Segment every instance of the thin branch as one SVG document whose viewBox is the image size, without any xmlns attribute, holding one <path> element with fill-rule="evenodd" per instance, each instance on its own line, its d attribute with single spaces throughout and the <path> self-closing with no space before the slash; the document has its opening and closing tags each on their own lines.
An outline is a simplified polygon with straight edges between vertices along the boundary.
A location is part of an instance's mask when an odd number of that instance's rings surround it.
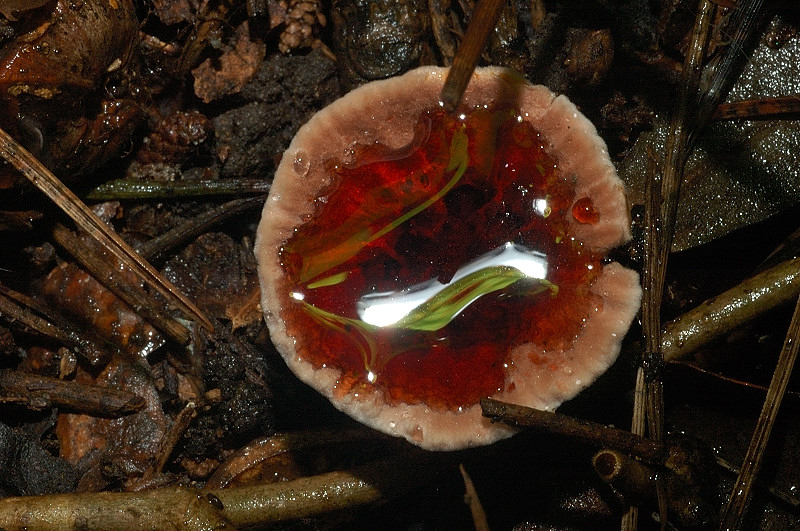
<svg viewBox="0 0 800 531">
<path fill-rule="evenodd" d="M 574 418 L 564 415 L 507 403 L 489 398 L 481 399 L 481 407 L 485 416 L 518 428 L 533 429 L 602 447 L 615 449 L 653 464 L 663 464 L 667 451 L 665 445 L 659 442 L 633 434 L 629 431 L 608 427 L 598 423 Z"/>
<path fill-rule="evenodd" d="M 800 114 L 800 95 L 793 95 L 789 96 L 782 96 L 770 98 L 752 99 L 719 104 L 710 118 L 719 120 L 742 119 L 767 119 L 780 118 L 785 115 L 794 114 Z"/>
<path fill-rule="evenodd" d="M 756 477 L 756 486 L 766 490 L 769 494 L 773 496 L 779 501 L 790 506 L 794 510 L 800 509 L 800 501 L 790 493 L 771 485 L 765 485 Z M 715 455 L 715 460 L 720 467 L 731 474 L 738 476 L 740 473 L 740 469 L 718 455 Z"/>
<path fill-rule="evenodd" d="M 171 304 L 184 313 L 188 318 L 196 321 L 209 331 L 213 331 L 213 326 L 206 316 L 184 295 L 145 260 L 140 257 L 122 238 L 107 225 L 66 186 L 39 161 L 19 144 L 4 130 L 0 128 L 0 155 L 8 161 L 65 212 L 82 229 L 96 239 L 123 264 L 132 270 Z"/>
<path fill-rule="evenodd" d="M 270 191 L 271 182 L 261 179 L 213 179 L 170 181 L 156 181 L 125 179 L 118 179 L 101 184 L 87 194 L 87 198 L 93 200 L 140 199 L 169 199 L 193 197 L 202 197 L 226 195 L 265 194 Z"/>
<path fill-rule="evenodd" d="M 760 415 L 738 477 L 722 517 L 720 529 L 741 529 L 753 485 L 762 463 L 763 456 L 783 398 L 791 376 L 800 345 L 800 299 L 798 299 L 779 359 Z"/>
<path fill-rule="evenodd" d="M 701 0 L 693 31 L 689 50 L 685 58 L 676 105 L 671 118 L 665 149 L 666 153 L 661 176 L 654 174 L 652 183 L 648 184 L 650 198 L 648 218 L 646 263 L 644 272 L 643 329 L 645 340 L 642 377 L 637 377 L 634 411 L 634 420 L 640 417 L 641 411 L 645 411 L 650 437 L 658 441 L 663 440 L 664 430 L 663 407 L 663 386 L 659 373 L 664 360 L 661 350 L 661 305 L 668 258 L 672 243 L 679 196 L 684 167 L 688 154 L 688 138 L 695 123 L 693 115 L 697 104 L 697 96 L 708 37 L 715 8 L 713 3 L 708 0 Z M 632 511 L 623 517 L 621 524 L 622 531 L 636 529 L 636 516 Z M 631 426 L 638 435 L 643 435 L 644 426 L 640 422 Z M 662 521 L 667 520 L 663 514 Z"/>
<path fill-rule="evenodd" d="M 98 417 L 116 418 L 136 411 L 144 407 L 144 399 L 130 392 L 118 389 L 93 385 L 88 385 L 10 370 L 1 370 L 0 375 L 0 402 L 21 404 L 31 409 L 39 410 L 57 407 L 76 413 L 82 413 Z"/>
<path fill-rule="evenodd" d="M 338 471 L 281 483 L 212 491 L 224 504 L 223 514 L 234 524 L 242 527 L 271 524 L 315 516 L 383 501 L 411 492 L 435 478 L 444 464 L 449 462 L 445 459 L 437 459 L 436 455 L 426 454 L 420 456 L 382 460 L 347 471 Z"/>
<path fill-rule="evenodd" d="M 686 356 L 706 344 L 736 329 L 743 324 L 779 305 L 797 298 L 800 293 L 800 257 L 779 264 L 744 281 L 727 291 L 711 298 L 665 325 L 662 336 L 662 349 L 665 361 L 673 361 Z"/>
<path fill-rule="evenodd" d="M 712 2 L 703 0 L 700 5 L 692 37 L 690 50 L 686 57 L 681 79 L 681 88 L 677 98 L 677 105 L 672 117 L 665 149 L 666 153 L 659 195 L 661 199 L 660 223 L 649 227 L 648 241 L 654 244 L 645 272 L 646 294 L 643 311 L 648 317 L 644 323 L 646 342 L 646 355 L 655 359 L 650 362 L 657 366 L 663 361 L 661 354 L 661 334 L 660 311 L 667 265 L 673 238 L 679 196 L 685 162 L 688 155 L 688 138 L 694 124 L 693 113 L 696 109 L 697 93 L 707 41 L 715 8 Z M 663 436 L 663 416 L 658 418 L 648 418 L 652 437 L 659 439 Z M 650 398 L 660 393 L 651 389 L 648 393 Z"/>
<path fill-rule="evenodd" d="M 167 251 L 205 232 L 212 226 L 232 216 L 249 209 L 262 205 L 266 199 L 263 195 L 257 197 L 233 200 L 213 208 L 197 216 L 142 244 L 139 248 L 140 255 L 151 261 L 159 259 Z"/>
<path fill-rule="evenodd" d="M 463 464 L 459 464 L 459 468 L 465 485 L 465 493 L 464 500 L 470 509 L 474 526 L 476 531 L 489 531 L 489 527 L 487 517 L 484 509 L 481 503 L 476 489 L 472 480 Z"/>
<path fill-rule="evenodd" d="M 496 27 L 498 20 L 507 0 L 478 0 L 473 12 L 465 35 L 459 46 L 458 50 L 449 71 L 440 95 L 441 102 L 446 112 L 453 112 L 457 108 L 486 44 L 490 32 Z"/>
<path fill-rule="evenodd" d="M 118 271 L 118 264 L 105 253 L 93 239 L 91 242 L 83 241 L 62 225 L 57 225 L 53 233 L 55 241 L 63 247 L 87 269 L 93 276 L 127 304 L 132 309 L 143 318 L 180 344 L 188 344 L 191 339 L 191 333 L 182 323 L 164 311 L 163 304 L 140 286 L 123 278 L 119 278 Z"/>
<path fill-rule="evenodd" d="M 104 492 L 0 498 L 0 529 L 72 529 L 78 527 L 89 529 L 181 529 L 186 530 L 240 527 L 263 527 L 273 524 L 318 516 L 380 502 L 414 491 L 435 478 L 443 466 L 451 463 L 439 454 L 417 454 L 413 456 L 376 461 L 348 471 L 337 471 L 284 482 L 202 491 L 181 487 L 168 487 L 136 492 Z"/>
</svg>

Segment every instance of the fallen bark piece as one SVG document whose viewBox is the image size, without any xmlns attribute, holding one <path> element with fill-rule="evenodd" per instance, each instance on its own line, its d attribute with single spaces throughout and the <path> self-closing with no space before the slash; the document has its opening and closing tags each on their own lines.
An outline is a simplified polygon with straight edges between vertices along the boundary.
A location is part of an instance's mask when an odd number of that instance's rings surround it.
<svg viewBox="0 0 800 531">
<path fill-rule="evenodd" d="M 112 418 L 135 412 L 144 406 L 144 399 L 131 392 L 119 389 L 94 385 L 89 385 L 10 370 L 2 370 L 0 374 L 0 402 L 12 402 L 22 404 L 31 409 L 39 410 L 54 407 L 66 409 L 74 413 L 83 413 L 88 415 Z"/>
</svg>

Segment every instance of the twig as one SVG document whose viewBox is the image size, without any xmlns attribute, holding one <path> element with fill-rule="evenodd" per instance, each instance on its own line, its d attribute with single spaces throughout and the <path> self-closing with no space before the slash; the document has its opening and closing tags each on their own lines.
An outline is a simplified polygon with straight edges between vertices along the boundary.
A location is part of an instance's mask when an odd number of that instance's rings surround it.
<svg viewBox="0 0 800 531">
<path fill-rule="evenodd" d="M 182 323 L 164 311 L 163 304 L 139 286 L 124 279 L 118 279 L 118 264 L 107 256 L 102 250 L 97 248 L 94 241 L 89 242 L 83 241 L 62 225 L 57 225 L 54 230 L 53 235 L 56 242 L 63 247 L 74 257 L 97 279 L 151 324 L 166 334 L 175 341 L 182 345 L 188 344 L 191 339 L 191 333 Z"/>
<path fill-rule="evenodd" d="M 477 491 L 471 478 L 467 472 L 463 464 L 459 464 L 459 468 L 465 485 L 465 503 L 469 506 L 474 525 L 476 531 L 489 531 L 489 527 L 487 517 L 479 498 Z"/>
<path fill-rule="evenodd" d="M 694 124 L 693 113 L 696 107 L 696 98 L 706 46 L 714 11 L 714 4 L 707 0 L 703 0 L 700 5 L 696 21 L 690 50 L 686 57 L 681 80 L 681 88 L 677 98 L 677 106 L 672 117 L 665 148 L 666 152 L 660 195 L 662 201 L 660 227 L 647 227 L 650 232 L 649 239 L 657 244 L 646 272 L 646 285 L 648 293 L 644 303 L 651 305 L 651 319 L 645 325 L 647 333 L 647 352 L 660 356 L 661 339 L 660 310 L 667 264 L 672 245 L 678 201 L 685 162 L 688 155 L 688 138 Z M 663 431 L 663 419 L 660 420 L 662 427 L 656 429 L 655 437 L 660 437 Z"/>
<path fill-rule="evenodd" d="M 168 199 L 194 197 L 253 194 L 265 194 L 269 192 L 271 183 L 262 179 L 206 179 L 202 180 L 158 181 L 127 179 L 118 179 L 101 184 L 87 194 L 87 198 L 93 200 L 142 199 Z"/>
<path fill-rule="evenodd" d="M 139 247 L 140 254 L 148 260 L 154 261 L 160 258 L 166 251 L 175 247 L 188 240 L 205 232 L 212 226 L 236 214 L 263 204 L 265 197 L 261 196 L 252 198 L 237 199 L 215 207 L 193 218 L 146 242 Z"/>
<path fill-rule="evenodd" d="M 441 103 L 447 112 L 453 112 L 457 108 L 486 44 L 489 34 L 495 27 L 507 0 L 478 0 L 473 12 L 465 35 L 459 46 L 440 94 Z"/>
<path fill-rule="evenodd" d="M 634 434 L 645 435 L 649 421 L 651 438 L 661 440 L 663 436 L 663 419 L 661 408 L 663 401 L 663 386 L 661 380 L 661 373 L 663 362 L 663 355 L 660 348 L 661 342 L 661 307 L 665 264 L 661 263 L 661 248 L 663 244 L 659 228 L 663 226 L 661 187 L 661 180 L 655 176 L 646 183 L 646 193 L 649 203 L 645 211 L 645 224 L 647 228 L 645 252 L 645 268 L 643 273 L 644 295 L 642 303 L 642 318 L 645 349 L 637 375 L 634 408 L 634 422 L 631 427 Z"/>
<path fill-rule="evenodd" d="M 797 357 L 800 339 L 800 299 L 798 299 L 785 341 L 760 415 L 738 477 L 722 517 L 720 529 L 741 529 L 742 523 L 750 497 L 752 487 L 761 465 L 765 450 Z"/>
<path fill-rule="evenodd" d="M 112 349 L 99 347 L 96 342 L 76 333 L 73 328 L 45 310 L 41 304 L 27 296 L 0 285 L 0 314 L 9 320 L 15 320 L 22 324 L 39 333 L 72 348 L 92 365 L 97 365 L 108 358 Z"/>
<path fill-rule="evenodd" d="M 116 418 L 136 411 L 144 407 L 144 399 L 128 391 L 93 385 L 88 385 L 9 370 L 1 370 L 0 375 L 0 402 L 12 402 L 22 404 L 31 409 L 41 410 L 55 407 L 62 408 L 75 413 L 82 413 L 99 417 Z"/>
<path fill-rule="evenodd" d="M 713 3 L 708 0 L 701 0 L 693 31 L 690 48 L 685 58 L 676 105 L 671 120 L 665 148 L 666 153 L 661 178 L 653 175 L 653 182 L 649 185 L 650 199 L 648 216 L 646 265 L 644 273 L 643 329 L 645 339 L 645 350 L 643 358 L 643 377 L 637 377 L 634 411 L 634 419 L 638 418 L 637 409 L 645 411 L 650 437 L 661 442 L 664 432 L 663 405 L 663 387 L 659 372 L 663 362 L 661 347 L 661 305 L 668 258 L 672 243 L 679 196 L 684 167 L 688 154 L 688 139 L 694 123 L 692 114 L 696 107 L 698 90 L 707 41 L 715 8 Z M 632 512 L 624 516 L 621 525 L 623 531 L 636 529 L 636 517 Z M 636 424 L 631 428 L 639 435 L 643 435 L 644 425 Z M 662 522 L 666 521 L 666 515 L 662 515 Z M 659 500 L 659 506 L 663 506 L 663 500 Z"/>
<path fill-rule="evenodd" d="M 782 263 L 743 281 L 733 288 L 702 303 L 697 307 L 665 325 L 662 337 L 662 349 L 665 361 L 674 361 L 687 355 L 713 340 L 736 329 L 742 324 L 781 304 L 797 298 L 800 293 L 800 257 Z"/>
<path fill-rule="evenodd" d="M 317 516 L 387 500 L 407 493 L 434 479 L 447 460 L 431 453 L 402 458 L 388 459 L 370 463 L 349 471 L 338 471 L 280 483 L 204 491 L 180 487 L 170 487 L 130 493 L 105 492 L 5 498 L 0 500 L 0 528 L 8 530 L 70 529 L 78 527 L 85 529 L 216 529 L 267 525 Z"/>
<path fill-rule="evenodd" d="M 627 497 L 631 497 L 633 502 L 638 504 L 645 500 L 657 498 L 656 483 L 657 474 L 654 469 L 631 457 L 618 451 L 609 449 L 601 449 L 592 459 L 593 466 L 600 479 L 613 486 Z"/>
<path fill-rule="evenodd" d="M 11 497 L 0 500 L 0 527 L 9 531 L 61 529 L 167 529 L 189 531 L 199 529 L 231 529 L 231 524 L 221 516 L 217 505 L 194 489 L 182 487 L 169 487 L 133 493 L 119 492 L 102 492 L 20 497 Z"/>
<path fill-rule="evenodd" d="M 704 87 L 697 108 L 696 128 L 690 135 L 688 141 L 691 146 L 698 134 L 707 124 L 712 114 L 720 103 L 724 100 L 737 78 L 739 73 L 746 63 L 748 58 L 746 51 L 757 36 L 763 17 L 764 0 L 737 0 L 736 6 L 731 15 L 730 23 L 732 30 L 726 50 L 716 63 L 708 65 L 707 69 L 712 70 L 713 74 L 707 87 Z"/>
<path fill-rule="evenodd" d="M 742 119 L 769 119 L 779 117 L 783 115 L 800 113 L 800 95 L 792 95 L 769 98 L 753 99 L 719 104 L 710 118 L 719 120 Z"/>
<path fill-rule="evenodd" d="M 211 491 L 224 503 L 223 514 L 234 524 L 242 527 L 275 523 L 320 515 L 390 499 L 418 488 L 435 477 L 441 467 L 436 462 L 446 462 L 429 454 L 410 458 L 389 459 L 376 462 L 347 471 L 338 471 L 276 484 Z"/>
<path fill-rule="evenodd" d="M 795 510 L 800 509 L 800 501 L 791 494 L 773 486 L 765 485 L 757 478 L 756 481 L 756 486 L 763 488 L 778 500 L 783 503 L 787 504 Z M 724 470 L 734 475 L 738 476 L 740 472 L 740 469 L 718 455 L 715 455 L 715 459 L 718 465 Z"/>
<path fill-rule="evenodd" d="M 663 464 L 666 456 L 666 447 L 662 443 L 633 434 L 627 431 L 609 427 L 591 421 L 576 419 L 562 414 L 543 411 L 507 403 L 489 398 L 481 399 L 482 415 L 519 428 L 535 429 L 597 446 L 615 449 L 653 464 Z"/>
<path fill-rule="evenodd" d="M 634 406 L 632 414 L 631 427 L 631 433 L 638 435 L 643 436 L 646 431 L 646 409 L 647 399 L 645 389 L 645 370 L 640 366 L 637 371 L 634 393 Z M 622 517 L 620 525 L 621 531 L 632 530 L 637 529 L 638 525 L 639 510 L 637 506 L 631 505 Z"/>
<path fill-rule="evenodd" d="M 193 303 L 146 261 L 141 258 L 122 238 L 111 229 L 68 188 L 39 161 L 2 129 L 0 129 L 0 155 L 8 161 L 37 187 L 59 206 L 79 227 L 91 235 L 114 255 L 120 262 L 133 271 L 155 290 L 163 296 L 169 304 L 174 305 L 189 318 L 196 321 L 209 331 L 214 330 L 211 322 Z"/>
</svg>

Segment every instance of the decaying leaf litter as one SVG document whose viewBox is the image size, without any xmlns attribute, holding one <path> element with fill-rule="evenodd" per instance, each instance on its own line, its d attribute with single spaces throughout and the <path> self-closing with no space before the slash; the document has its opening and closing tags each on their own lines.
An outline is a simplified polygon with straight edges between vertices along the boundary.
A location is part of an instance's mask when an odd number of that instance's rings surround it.
<svg viewBox="0 0 800 531">
<path fill-rule="evenodd" d="M 115 495 L 69 495 L 59 501 L 79 515 L 105 518 L 119 506 L 136 506 L 183 527 L 222 525 L 223 517 L 243 525 L 314 516 L 316 525 L 368 527 L 379 521 L 398 528 L 472 527 L 458 463 L 464 463 L 491 527 L 617 528 L 629 502 L 640 505 L 638 526 L 652 529 L 660 498 L 651 486 L 611 489 L 590 468 L 595 446 L 568 435 L 522 434 L 507 442 L 459 454 L 425 455 L 357 428 L 292 379 L 276 356 L 262 327 L 251 247 L 258 205 L 282 152 L 299 126 L 314 112 L 351 87 L 423 64 L 449 64 L 466 29 L 473 2 L 370 2 L 354 0 L 330 4 L 308 1 L 192 4 L 187 2 L 50 4 L 28 8 L 10 1 L 3 11 L 3 126 L 164 275 L 166 288 L 155 293 L 150 279 L 117 274 L 119 256 L 93 242 L 10 166 L 5 167 L 2 265 L 4 462 L 10 473 L 2 484 L 7 496 L 118 491 Z M 661 312 L 664 322 L 731 288 L 727 305 L 706 304 L 711 325 L 726 324 L 713 342 L 656 372 L 664 381 L 666 445 L 691 453 L 677 435 L 697 437 L 705 460 L 689 468 L 705 471 L 711 455 L 736 467 L 742 462 L 764 394 L 778 354 L 789 319 L 787 302 L 798 296 L 791 261 L 743 288 L 738 283 L 794 256 L 798 135 L 792 99 L 798 91 L 796 7 L 771 6 L 745 53 L 748 60 L 728 101 L 748 100 L 755 119 L 714 122 L 698 136 L 686 170 L 670 258 Z M 573 99 L 597 125 L 628 184 L 634 215 L 649 205 L 646 182 L 663 147 L 662 124 L 671 114 L 699 5 L 695 2 L 629 1 L 585 5 L 515 2 L 505 5 L 480 61 L 511 66 Z M 782 406 L 746 522 L 768 529 L 796 526 L 798 427 L 790 420 L 797 401 L 790 393 Z M 618 427 L 630 427 L 635 372 L 643 343 L 635 329 L 613 371 L 560 411 Z M 694 499 L 662 501 L 674 483 L 661 487 L 662 505 L 675 514 L 699 501 L 721 512 L 737 474 L 720 471 L 715 462 Z M 725 53 L 732 13 L 751 7 L 749 2 L 710 4 L 710 39 L 701 60 L 704 65 Z M 33 497 L 4 507 L 4 526 L 19 522 L 20 511 L 41 511 L 48 499 Z M 125 416 L 93 394 L 98 384 L 126 394 L 116 399 L 141 409 Z M 666 329 L 681 350 L 684 335 L 680 319 Z M 299 505 L 281 513 L 274 503 L 296 493 Z M 641 248 L 634 243 L 625 258 L 641 267 Z M 329 489 L 342 493 L 322 501 L 314 494 Z M 180 291 L 201 317 L 174 297 Z M 265 500 L 263 513 L 252 508 L 254 499 Z M 274 480 L 298 480 L 252 488 Z M 55 204 L 71 204 L 59 194 Z"/>
</svg>

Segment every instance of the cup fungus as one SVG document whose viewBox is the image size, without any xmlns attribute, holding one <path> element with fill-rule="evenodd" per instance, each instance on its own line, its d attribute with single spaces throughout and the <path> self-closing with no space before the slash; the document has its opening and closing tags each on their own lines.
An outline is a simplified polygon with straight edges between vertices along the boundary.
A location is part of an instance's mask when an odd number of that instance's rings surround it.
<svg viewBox="0 0 800 531">
<path fill-rule="evenodd" d="M 274 344 L 298 377 L 330 399 L 335 406 L 365 424 L 429 449 L 448 450 L 489 443 L 511 435 L 514 430 L 482 418 L 479 399 L 490 397 L 550 411 L 586 387 L 613 363 L 640 301 L 639 275 L 605 259 L 607 250 L 630 239 L 630 223 L 623 186 L 593 125 L 566 99 L 503 68 L 478 69 L 470 83 L 457 116 L 444 112 L 437 100 L 447 70 L 425 66 L 398 77 L 363 85 L 318 113 L 297 134 L 279 165 L 258 231 L 256 246 L 264 313 Z"/>
</svg>

